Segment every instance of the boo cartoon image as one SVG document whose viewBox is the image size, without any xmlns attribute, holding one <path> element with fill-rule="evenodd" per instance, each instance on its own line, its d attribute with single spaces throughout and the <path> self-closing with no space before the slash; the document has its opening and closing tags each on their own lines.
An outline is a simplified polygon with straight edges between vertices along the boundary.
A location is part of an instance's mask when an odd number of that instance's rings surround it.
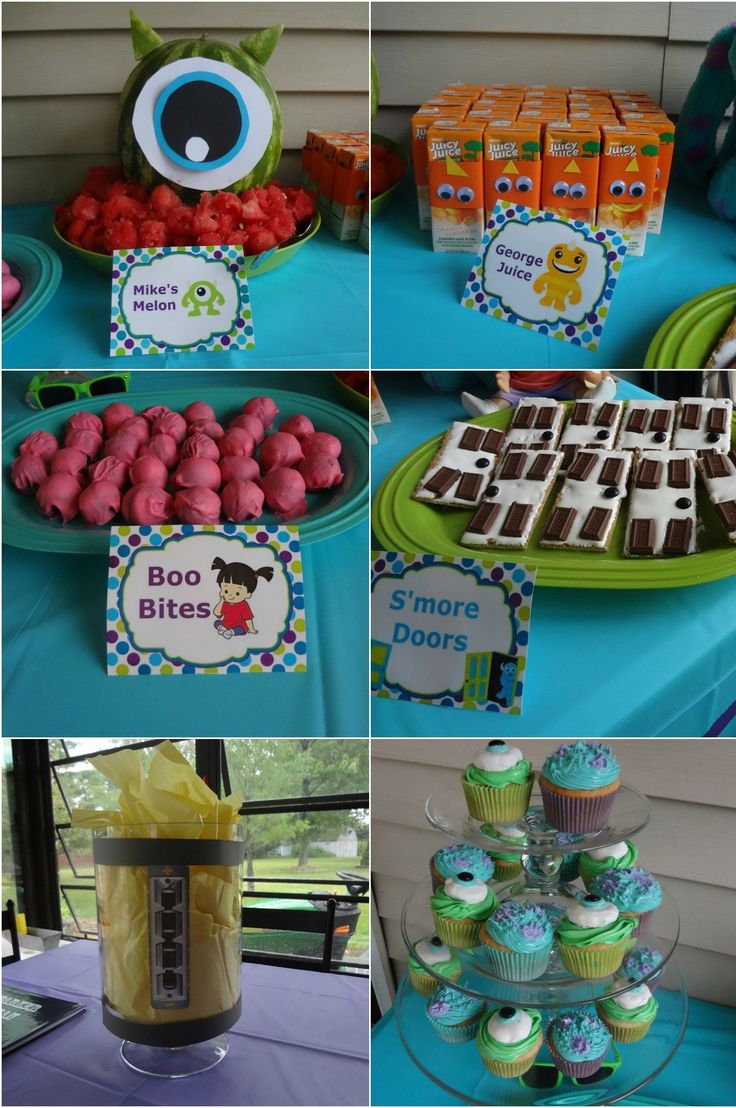
<svg viewBox="0 0 736 1108">
<path fill-rule="evenodd" d="M 221 558 L 214 558 L 211 569 L 218 572 L 217 581 L 220 591 L 220 599 L 213 611 L 217 633 L 229 639 L 234 635 L 257 634 L 253 621 L 253 613 L 248 601 L 254 593 L 260 577 L 267 582 L 272 580 L 274 571 L 271 567 L 265 567 L 255 570 L 243 563 L 234 562 L 228 564 Z"/>
</svg>

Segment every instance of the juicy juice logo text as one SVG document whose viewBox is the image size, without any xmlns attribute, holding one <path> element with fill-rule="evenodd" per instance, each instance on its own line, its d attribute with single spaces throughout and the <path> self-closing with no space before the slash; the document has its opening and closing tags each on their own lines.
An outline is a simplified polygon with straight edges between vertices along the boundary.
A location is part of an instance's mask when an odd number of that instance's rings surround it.
<svg viewBox="0 0 736 1108">
<path fill-rule="evenodd" d="M 446 157 L 460 158 L 462 155 L 460 144 L 457 139 L 440 140 L 432 140 L 430 145 L 433 160 L 439 160 Z"/>
</svg>

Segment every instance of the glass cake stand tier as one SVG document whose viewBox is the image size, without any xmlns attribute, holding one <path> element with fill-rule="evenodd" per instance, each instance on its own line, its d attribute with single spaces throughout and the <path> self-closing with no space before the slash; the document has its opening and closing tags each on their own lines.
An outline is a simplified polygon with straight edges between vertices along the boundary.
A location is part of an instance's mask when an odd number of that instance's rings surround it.
<svg viewBox="0 0 736 1108">
<path fill-rule="evenodd" d="M 526 835 L 526 841 L 522 842 L 499 837 L 488 823 L 473 818 L 468 813 L 465 797 L 459 780 L 435 792 L 426 800 L 425 813 L 430 825 L 456 841 L 467 843 L 495 852 L 524 854 L 530 856 L 577 853 L 610 845 L 631 837 L 643 829 L 649 821 L 651 809 L 648 799 L 631 786 L 620 784 L 606 827 L 598 831 L 580 835 L 559 832 L 545 822 L 537 773 L 531 796 L 529 809 L 524 817 L 513 823 Z"/>
<path fill-rule="evenodd" d="M 493 973 L 484 945 L 469 949 L 454 949 L 463 969 L 453 987 L 485 1000 L 522 1006 L 549 1008 L 584 1004 L 615 995 L 633 986 L 634 982 L 611 975 L 598 979 L 583 979 L 571 975 L 562 962 L 555 942 L 547 970 L 542 976 L 531 981 L 515 982 L 502 981 Z M 419 940 L 430 937 L 436 932 L 429 902 L 432 891 L 431 879 L 428 877 L 417 885 L 405 903 L 401 919 L 402 936 L 409 951 L 427 973 L 437 978 L 438 985 L 449 983 L 436 974 L 433 968 L 416 954 L 415 945 Z M 640 978 L 637 983 L 646 982 L 666 964 L 676 945 L 679 935 L 679 915 L 674 899 L 663 890 L 663 901 L 650 918 L 645 929 L 630 940 L 631 949 L 639 945 L 655 948 L 662 956 L 662 963 L 652 974 Z M 510 899 L 524 899 L 542 905 L 555 922 L 564 912 L 566 903 L 576 894 L 584 894 L 582 883 L 562 884 L 549 889 L 529 886 L 522 877 L 501 885 L 492 885 L 500 903 Z"/>
<path fill-rule="evenodd" d="M 474 1105 L 608 1105 L 630 1095 L 654 1078 L 670 1060 L 681 1043 L 687 1023 L 687 996 L 683 979 L 674 961 L 669 960 L 655 994 L 659 1007 L 655 1021 L 643 1040 L 633 1044 L 612 1044 L 604 1060 L 604 1066 L 594 1078 L 578 1083 L 559 1073 L 552 1065 L 548 1048 L 543 1045 L 532 1069 L 523 1078 L 503 1079 L 490 1074 L 481 1060 L 474 1042 L 451 1044 L 437 1037 L 426 1016 L 427 999 L 414 991 L 407 976 L 403 978 L 397 994 L 395 1012 L 398 1032 L 404 1048 L 416 1066 L 437 1085 L 463 1102 Z M 544 1028 L 554 1013 L 543 1011 Z"/>
</svg>

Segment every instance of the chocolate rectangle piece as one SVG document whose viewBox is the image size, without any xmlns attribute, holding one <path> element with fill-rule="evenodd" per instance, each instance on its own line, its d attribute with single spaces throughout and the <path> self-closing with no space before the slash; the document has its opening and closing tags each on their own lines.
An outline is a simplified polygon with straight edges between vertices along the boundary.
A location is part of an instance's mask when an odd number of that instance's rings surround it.
<svg viewBox="0 0 736 1108">
<path fill-rule="evenodd" d="M 726 419 L 727 413 L 725 407 L 712 407 L 708 413 L 707 426 L 707 431 L 719 434 L 723 434 L 726 430 L 727 424 Z"/>
<path fill-rule="evenodd" d="M 598 484 L 612 486 L 618 486 L 621 480 L 624 468 L 624 459 L 612 457 L 606 459 L 602 465 L 598 480 Z"/>
<path fill-rule="evenodd" d="M 537 405 L 532 405 L 524 406 L 518 405 L 515 411 L 512 422 L 512 427 L 522 429 L 527 429 L 533 426 L 535 417 L 537 412 Z"/>
<path fill-rule="evenodd" d="M 460 449 L 472 451 L 477 451 L 481 449 L 481 445 L 484 441 L 486 433 L 484 428 L 478 427 L 468 427 L 463 433 L 458 445 Z"/>
<path fill-rule="evenodd" d="M 562 507 L 555 507 L 548 518 L 543 535 L 544 539 L 555 541 L 564 541 L 568 536 L 577 513 L 577 509 L 570 507 L 566 508 Z"/>
<path fill-rule="evenodd" d="M 522 450 L 516 450 L 507 454 L 505 458 L 501 469 L 497 476 L 503 479 L 516 479 L 520 478 L 523 472 L 527 457 L 527 452 Z"/>
<path fill-rule="evenodd" d="M 695 430 L 699 429 L 701 406 L 700 404 L 685 404 L 682 408 L 681 424 L 679 425 L 684 429 L 691 429 Z"/>
<path fill-rule="evenodd" d="M 483 476 L 479 474 L 467 473 L 463 473 L 454 494 L 457 499 L 473 502 L 477 500 L 479 494 L 483 483 Z"/>
<path fill-rule="evenodd" d="M 618 409 L 617 405 L 613 403 L 604 403 L 600 408 L 595 422 L 597 426 L 607 427 L 611 427 L 615 421 Z"/>
<path fill-rule="evenodd" d="M 483 444 L 479 449 L 485 453 L 491 453 L 495 454 L 499 452 L 504 436 L 504 432 L 491 428 L 486 431 Z"/>
<path fill-rule="evenodd" d="M 691 467 L 689 458 L 673 458 L 668 461 L 668 474 L 667 483 L 670 488 L 689 488 L 691 477 Z"/>
<path fill-rule="evenodd" d="M 728 533 L 736 531 L 736 500 L 732 500 L 714 504 L 715 509 L 725 528 Z"/>
<path fill-rule="evenodd" d="M 539 406 L 534 427 L 540 429 L 548 429 L 552 427 L 554 421 L 556 409 L 549 405 Z"/>
<path fill-rule="evenodd" d="M 468 524 L 466 530 L 471 533 L 476 534 L 487 534 L 496 516 L 500 510 L 500 503 L 485 502 L 478 508 Z"/>
<path fill-rule="evenodd" d="M 665 432 L 669 430 L 672 414 L 671 410 L 665 409 L 657 409 L 653 412 L 650 430 L 654 432 Z"/>
<path fill-rule="evenodd" d="M 734 465 L 735 467 L 736 465 L 736 450 L 733 449 L 728 452 L 728 457 Z"/>
<path fill-rule="evenodd" d="M 563 465 L 566 469 L 571 464 L 578 449 L 578 444 L 565 444 L 561 446 L 561 451 L 563 455 Z"/>
<path fill-rule="evenodd" d="M 568 470 L 568 477 L 577 480 L 586 480 L 594 467 L 597 459 L 596 455 L 592 453 L 579 450 Z"/>
<path fill-rule="evenodd" d="M 570 419 L 570 423 L 574 425 L 586 425 L 589 421 L 592 409 L 592 403 L 577 401 L 573 406 Z"/>
<path fill-rule="evenodd" d="M 550 453 L 536 455 L 526 475 L 526 479 L 538 480 L 542 480 L 546 479 L 555 462 L 555 456 Z"/>
<path fill-rule="evenodd" d="M 631 554 L 638 555 L 654 555 L 654 539 L 655 529 L 654 520 L 639 518 L 631 520 L 629 536 L 629 549 Z"/>
<path fill-rule="evenodd" d="M 437 496 L 444 496 L 461 476 L 461 471 L 457 469 L 453 469 L 449 467 L 443 466 L 436 472 L 424 486 L 424 490 L 428 492 L 433 493 Z"/>
<path fill-rule="evenodd" d="M 605 534 L 612 511 L 608 509 L 600 507 L 593 507 L 589 512 L 580 531 L 580 537 L 586 540 L 594 541 L 598 541 L 602 540 Z"/>
<path fill-rule="evenodd" d="M 726 477 L 730 475 L 730 469 L 726 457 L 721 453 L 713 451 L 705 453 L 701 456 L 701 461 L 707 477 L 712 478 Z"/>
<path fill-rule="evenodd" d="M 500 535 L 510 537 L 521 537 L 525 526 L 532 512 L 532 505 L 515 502 L 510 506 L 502 525 L 500 529 Z"/>
<path fill-rule="evenodd" d="M 645 431 L 649 421 L 650 415 L 650 410 L 643 408 L 635 408 L 630 411 L 626 429 L 635 433 L 641 433 Z"/>
<path fill-rule="evenodd" d="M 664 555 L 669 556 L 686 555 L 689 551 L 693 523 L 692 518 L 672 518 L 668 521 L 662 550 Z"/>
<path fill-rule="evenodd" d="M 658 487 L 663 468 L 661 462 L 650 458 L 644 458 L 639 462 L 636 479 L 636 486 L 641 488 L 654 489 Z"/>
</svg>

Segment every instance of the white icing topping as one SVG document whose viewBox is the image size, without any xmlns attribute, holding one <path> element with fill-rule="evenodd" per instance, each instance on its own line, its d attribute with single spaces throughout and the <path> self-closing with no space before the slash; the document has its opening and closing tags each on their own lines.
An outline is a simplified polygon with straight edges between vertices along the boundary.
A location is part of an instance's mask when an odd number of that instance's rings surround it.
<svg viewBox="0 0 736 1108">
<path fill-rule="evenodd" d="M 593 450 L 596 461 L 587 480 L 578 480 L 567 477 L 553 507 L 572 508 L 576 511 L 570 531 L 564 540 L 540 539 L 540 545 L 555 547 L 571 547 L 579 549 L 594 549 L 603 550 L 607 548 L 623 502 L 627 495 L 627 483 L 632 461 L 631 451 Z M 580 532 L 584 528 L 589 512 L 594 508 L 602 508 L 610 511 L 605 530 L 600 539 L 594 540 L 582 537 Z M 624 464 L 617 487 L 619 495 L 608 498 L 605 494 L 610 486 L 598 483 L 602 468 L 609 459 L 621 459 Z"/>
<path fill-rule="evenodd" d="M 560 447 L 567 445 L 590 446 L 606 451 L 611 450 L 615 442 L 618 428 L 620 424 L 623 412 L 623 403 L 619 401 L 587 401 L 584 396 L 580 402 L 590 405 L 590 414 L 586 424 L 572 423 L 571 418 L 574 405 L 571 411 L 560 441 Z M 606 404 L 614 404 L 616 411 L 614 419 L 611 425 L 607 427 L 603 427 L 596 422 L 600 411 Z M 606 439 L 597 438 L 598 433 L 603 430 L 607 430 L 610 436 Z M 566 468 L 563 459 L 563 469 Z"/>
<path fill-rule="evenodd" d="M 584 928 L 593 928 L 605 926 L 616 921 L 619 915 L 618 909 L 613 904 L 603 901 L 596 907 L 581 901 L 576 901 L 568 906 L 566 914 L 570 921 Z"/>
<path fill-rule="evenodd" d="M 474 756 L 473 765 L 480 770 L 497 772 L 511 768 L 523 760 L 523 755 L 520 749 L 514 746 L 509 746 L 505 749 L 488 749 L 484 746 Z"/>
<path fill-rule="evenodd" d="M 433 965 L 445 961 L 449 961 L 452 956 L 452 951 L 443 943 L 440 945 L 433 944 L 430 940 L 422 939 L 416 944 L 415 949 L 418 959 L 428 965 Z"/>
<path fill-rule="evenodd" d="M 714 351 L 711 359 L 713 368 L 734 368 L 736 361 L 736 338 L 732 338 L 721 342 Z"/>
<path fill-rule="evenodd" d="M 494 1013 L 490 1018 L 487 1025 L 488 1030 L 493 1038 L 500 1043 L 513 1044 L 521 1041 L 530 1035 L 532 1023 L 530 1016 L 522 1009 L 516 1009 L 514 1017 L 508 1020 L 501 1019 L 498 1012 Z"/>
<path fill-rule="evenodd" d="M 493 483 L 500 490 L 492 502 L 500 505 L 500 509 L 494 519 L 487 534 L 483 535 L 466 530 L 460 540 L 463 545 L 484 547 L 493 546 L 523 548 L 527 545 L 561 464 L 562 454 L 553 451 L 529 450 L 527 454 L 521 479 L 504 479 L 496 477 Z M 517 537 L 500 534 L 510 507 L 513 503 L 529 504 L 532 508 L 521 535 Z M 545 457 L 553 456 L 554 462 L 545 480 L 526 479 L 526 475 L 536 460 Z M 510 455 L 506 451 L 498 468 L 502 471 L 505 459 Z"/>
<path fill-rule="evenodd" d="M 731 435 L 732 401 L 726 398 L 716 399 L 701 397 L 682 397 L 679 402 L 675 424 L 673 446 L 677 449 L 709 450 L 728 451 L 730 444 Z M 708 441 L 708 413 L 714 409 L 725 409 L 726 413 L 725 429 L 715 442 Z M 687 403 L 699 406 L 699 424 L 697 429 L 688 429 L 681 426 L 684 407 Z"/>
<path fill-rule="evenodd" d="M 509 426 L 504 443 L 506 449 L 510 443 L 528 445 L 542 443 L 546 449 L 553 450 L 556 446 L 562 426 L 565 410 L 564 406 L 559 402 L 551 398 L 537 397 L 519 400 L 514 412 L 533 406 L 537 408 L 554 408 L 554 415 L 552 425 L 548 428 L 531 427 L 527 428 L 520 428 Z M 546 439 L 541 436 L 548 431 L 552 432 L 552 438 Z"/>
<path fill-rule="evenodd" d="M 625 554 L 630 557 L 629 548 L 631 525 L 633 519 L 654 519 L 654 557 L 661 555 L 669 519 L 692 519 L 692 527 L 688 553 L 695 553 L 696 546 L 697 505 L 695 487 L 696 468 L 694 451 L 643 451 L 638 454 L 635 466 L 630 499 L 625 546 Z M 668 486 L 668 461 L 683 458 L 691 459 L 689 487 L 685 488 L 675 488 Z M 648 459 L 661 462 L 662 466 L 657 489 L 639 488 L 636 483 L 640 465 Z M 690 507 L 676 508 L 676 502 L 682 499 L 690 500 Z"/>
<path fill-rule="evenodd" d="M 727 476 L 719 477 L 709 477 L 701 458 L 697 460 L 698 469 L 712 503 L 716 504 L 736 499 L 736 465 L 728 455 L 724 453 L 723 457 L 727 468 L 729 472 Z M 729 533 L 732 540 L 736 541 L 736 530 Z"/>
<path fill-rule="evenodd" d="M 652 995 L 650 990 L 646 984 L 642 984 L 634 988 L 620 994 L 614 998 L 620 1007 L 629 1010 L 637 1009 L 642 1007 L 648 1002 Z"/>
<path fill-rule="evenodd" d="M 527 834 L 515 824 L 511 823 L 492 823 L 491 827 L 503 837 L 510 839 L 525 839 Z"/>
<path fill-rule="evenodd" d="M 437 505 L 469 508 L 478 504 L 489 482 L 494 471 L 498 455 L 481 451 L 476 451 L 460 448 L 459 444 L 467 429 L 477 430 L 480 425 L 474 425 L 462 422 L 453 422 L 436 454 L 414 493 L 414 498 Z M 460 478 L 446 494 L 439 496 L 425 490 L 425 486 L 436 472 L 443 467 L 459 470 L 463 473 L 471 473 L 482 477 L 479 493 L 475 501 L 460 500 L 455 497 L 454 493 Z M 479 468 L 476 464 L 478 460 L 488 460 L 489 466 Z M 480 427 L 485 432 L 491 428 Z"/>
<path fill-rule="evenodd" d="M 668 450 L 671 442 L 674 426 L 674 418 L 676 407 L 676 401 L 667 401 L 656 400 L 652 401 L 631 401 L 627 403 L 627 408 L 616 444 L 616 449 L 629 449 Z M 644 432 L 637 433 L 627 429 L 631 412 L 642 409 L 652 412 L 658 410 L 668 410 L 671 414 L 665 440 L 658 443 L 652 436 L 656 433 L 650 429 L 651 421 L 651 415 Z"/>
<path fill-rule="evenodd" d="M 596 849 L 592 849 L 587 852 L 592 859 L 602 861 L 608 858 L 620 858 L 625 856 L 628 852 L 629 848 L 625 842 L 619 842 L 606 847 Z"/>
<path fill-rule="evenodd" d="M 454 899 L 462 901 L 469 904 L 477 904 L 482 902 L 488 894 L 489 890 L 487 885 L 479 881 L 475 880 L 472 882 L 463 882 L 453 878 L 449 878 L 444 885 L 444 890 L 448 896 Z"/>
</svg>

